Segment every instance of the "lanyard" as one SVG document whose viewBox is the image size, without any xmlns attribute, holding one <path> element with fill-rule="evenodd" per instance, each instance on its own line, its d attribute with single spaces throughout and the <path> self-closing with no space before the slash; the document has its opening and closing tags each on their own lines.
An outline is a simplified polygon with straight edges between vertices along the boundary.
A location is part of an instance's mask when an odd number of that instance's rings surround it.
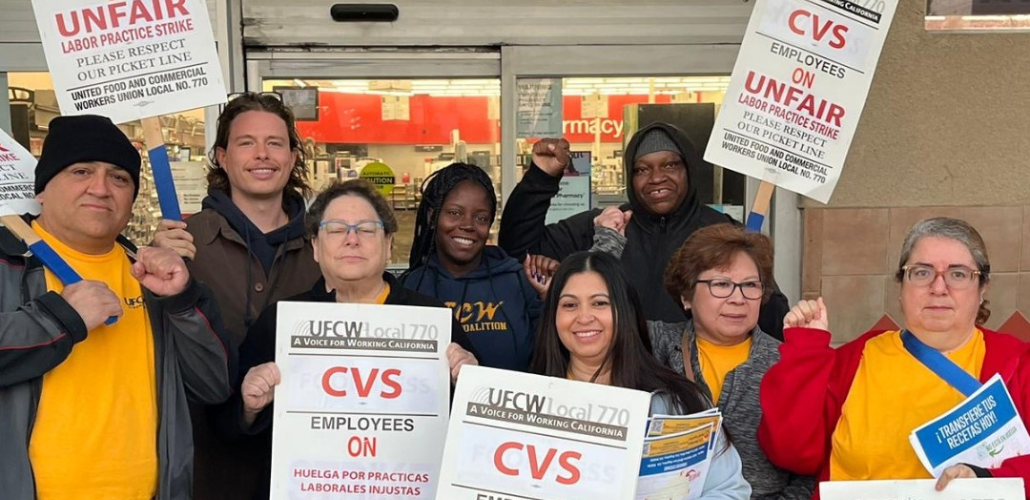
<svg viewBox="0 0 1030 500">
<path fill-rule="evenodd" d="M 906 329 L 902 331 L 901 338 L 904 346 L 908 352 L 947 383 L 968 397 L 977 391 L 981 386 L 980 382 L 941 353 L 922 342 Z"/>
</svg>

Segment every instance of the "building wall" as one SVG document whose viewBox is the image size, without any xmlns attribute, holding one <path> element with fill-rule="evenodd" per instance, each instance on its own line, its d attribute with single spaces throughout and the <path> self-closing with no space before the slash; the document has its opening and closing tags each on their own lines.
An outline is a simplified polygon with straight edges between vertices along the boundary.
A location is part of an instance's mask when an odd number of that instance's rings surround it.
<svg viewBox="0 0 1030 500">
<path fill-rule="evenodd" d="M 926 32 L 923 26 L 924 1 L 901 0 L 884 48 L 863 115 L 842 176 L 829 206 L 808 200 L 804 204 L 804 244 L 802 290 L 805 297 L 825 296 L 836 342 L 850 340 L 872 326 L 886 314 L 900 324 L 899 288 L 891 276 L 897 269 L 902 238 L 914 222 L 930 216 L 953 216 L 972 222 L 986 240 L 994 274 L 987 297 L 994 312 L 986 326 L 996 328 L 1010 320 L 1026 323 L 1014 313 L 1030 316 L 1030 126 L 1030 96 L 1030 34 L 943 34 Z M 1028 328 L 1015 328 L 1020 335 Z"/>
</svg>

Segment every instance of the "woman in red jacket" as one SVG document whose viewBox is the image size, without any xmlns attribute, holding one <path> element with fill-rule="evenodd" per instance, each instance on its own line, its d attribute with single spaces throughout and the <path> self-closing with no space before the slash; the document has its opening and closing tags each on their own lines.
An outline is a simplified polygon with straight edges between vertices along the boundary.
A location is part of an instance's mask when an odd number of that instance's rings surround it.
<svg viewBox="0 0 1030 500">
<path fill-rule="evenodd" d="M 901 284 L 900 300 L 905 328 L 900 331 L 871 331 L 837 349 L 831 348 L 827 311 L 822 299 L 800 302 L 787 314 L 780 362 L 769 369 L 761 385 L 760 396 L 763 415 L 758 438 L 771 463 L 800 474 L 817 474 L 820 480 L 913 479 L 931 477 L 918 458 L 909 440 L 910 432 L 945 413 L 967 398 L 906 350 L 905 344 L 921 343 L 941 353 L 981 383 L 1000 373 L 1025 423 L 1030 411 L 1030 372 L 1025 367 L 1026 345 L 1013 337 L 982 328 L 990 313 L 984 297 L 990 277 L 990 266 L 984 242 L 975 229 L 962 220 L 938 218 L 917 222 L 905 239 L 896 278 Z M 1030 455 L 1005 460 L 997 468 L 987 469 L 963 463 L 944 469 L 936 486 L 942 490 L 951 479 L 973 477 L 1030 477 Z"/>
</svg>

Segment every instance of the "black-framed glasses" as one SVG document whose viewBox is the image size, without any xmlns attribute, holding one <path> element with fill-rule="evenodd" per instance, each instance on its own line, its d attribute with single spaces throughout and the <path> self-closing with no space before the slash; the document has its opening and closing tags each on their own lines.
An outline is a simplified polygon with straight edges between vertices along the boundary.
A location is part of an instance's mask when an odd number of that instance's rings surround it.
<svg viewBox="0 0 1030 500">
<path fill-rule="evenodd" d="M 697 283 L 702 283 L 707 285 L 712 296 L 716 298 L 728 298 L 739 288 L 744 298 L 750 300 L 762 299 L 764 288 L 761 281 L 749 281 L 740 283 L 736 283 L 729 280 L 719 279 L 713 279 L 711 280 L 698 280 Z"/>
<path fill-rule="evenodd" d="M 936 280 L 938 276 L 943 276 L 947 287 L 954 290 L 960 290 L 969 288 L 976 279 L 983 272 L 964 266 L 951 266 L 942 272 L 930 266 L 921 264 L 915 264 L 913 265 L 906 265 L 901 268 L 908 281 L 914 285 L 920 287 L 925 287 L 930 285 Z"/>
</svg>

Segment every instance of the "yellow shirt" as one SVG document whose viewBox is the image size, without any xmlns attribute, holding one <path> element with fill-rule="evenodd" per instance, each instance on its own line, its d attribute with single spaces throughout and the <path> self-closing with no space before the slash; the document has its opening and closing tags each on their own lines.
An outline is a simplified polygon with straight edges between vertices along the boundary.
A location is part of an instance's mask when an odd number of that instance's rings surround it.
<svg viewBox="0 0 1030 500">
<path fill-rule="evenodd" d="M 873 338 L 866 344 L 852 385 L 842 409 L 842 414 L 832 437 L 832 450 L 830 460 L 830 480 L 905 479 L 931 478 L 930 474 L 920 463 L 908 439 L 911 431 L 946 412 L 965 399 L 961 393 L 927 368 L 904 348 L 899 331 L 891 331 Z M 947 354 L 948 359 L 979 380 L 985 349 L 982 331 L 976 330 L 973 336 L 965 345 Z"/>
<path fill-rule="evenodd" d="M 726 375 L 747 360 L 753 340 L 750 336 L 742 343 L 731 346 L 724 346 L 712 343 L 698 336 L 696 339 L 698 351 L 698 356 L 703 379 L 712 393 L 713 403 L 717 406 Z"/>
<path fill-rule="evenodd" d="M 120 245 L 105 255 L 89 255 L 74 251 L 61 243 L 36 224 L 32 224 L 37 233 L 85 279 L 104 281 L 121 300 L 124 314 L 115 325 L 102 325 L 91 330 L 85 340 L 75 345 L 66 360 L 44 375 L 41 397 L 29 445 L 29 452 L 39 500 L 61 499 L 94 500 L 106 499 L 149 500 L 155 495 L 158 481 L 157 432 L 158 419 L 154 343 L 139 283 L 130 275 L 130 263 Z M 64 286 L 48 269 L 45 274 L 48 289 L 60 293 Z"/>
<path fill-rule="evenodd" d="M 381 305 L 385 304 L 391 290 L 389 283 L 386 283 L 382 292 L 378 295 L 376 299 L 376 303 Z"/>
</svg>

